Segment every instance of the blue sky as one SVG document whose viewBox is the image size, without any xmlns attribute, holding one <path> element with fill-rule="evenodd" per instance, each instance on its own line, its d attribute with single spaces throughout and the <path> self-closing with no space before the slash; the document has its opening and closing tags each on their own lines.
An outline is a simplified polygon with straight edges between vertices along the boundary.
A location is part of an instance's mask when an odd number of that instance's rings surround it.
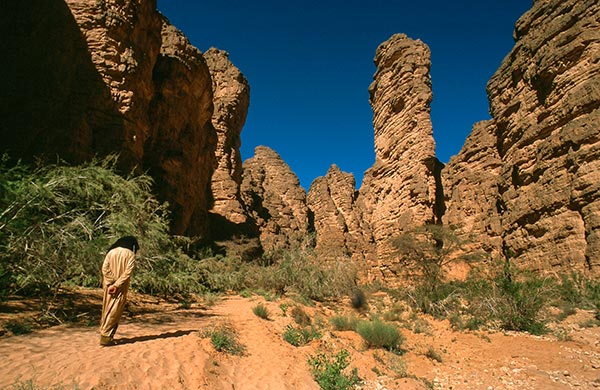
<svg viewBox="0 0 600 390">
<path fill-rule="evenodd" d="M 248 79 L 251 91 L 248 117 L 242 133 L 241 153 L 244 160 L 253 156 L 255 146 L 265 145 L 276 151 L 298 176 L 303 187 L 307 190 L 314 179 L 325 174 L 332 164 L 354 174 L 359 188 L 364 173 L 374 162 L 374 145 L 371 107 L 368 101 L 368 89 L 376 69 L 373 60 L 376 48 L 395 33 L 404 33 L 414 39 L 420 39 L 430 47 L 432 54 L 431 74 L 433 87 L 432 120 L 438 158 L 444 162 L 459 152 L 474 123 L 489 118 L 486 84 L 514 44 L 512 34 L 516 20 L 532 6 L 532 0 L 385 1 L 381 0 L 261 1 L 219 0 L 203 1 L 181 0 L 158 0 L 158 9 L 202 51 L 215 47 L 227 51 L 231 60 Z"/>
</svg>

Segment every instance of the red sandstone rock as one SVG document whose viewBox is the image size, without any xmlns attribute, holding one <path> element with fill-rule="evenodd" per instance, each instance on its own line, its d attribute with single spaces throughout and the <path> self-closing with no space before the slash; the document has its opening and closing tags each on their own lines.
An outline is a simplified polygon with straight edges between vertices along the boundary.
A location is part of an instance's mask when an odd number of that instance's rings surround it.
<svg viewBox="0 0 600 390">
<path fill-rule="evenodd" d="M 241 189 L 242 197 L 252 219 L 260 230 L 260 241 L 265 252 L 270 255 L 280 249 L 290 249 L 306 240 L 309 232 L 308 209 L 306 205 L 306 194 L 297 177 L 277 153 L 265 146 L 257 146 L 255 150 L 255 155 L 244 162 L 244 171 Z"/>
<path fill-rule="evenodd" d="M 249 104 L 250 92 L 248 82 L 244 76 L 230 61 L 227 52 L 213 48 L 203 53 L 212 75 L 214 95 L 213 99 L 215 109 L 211 120 L 217 132 L 218 139 L 216 151 L 217 167 L 212 177 L 212 192 L 213 202 L 211 212 L 221 215 L 234 224 L 239 224 L 247 222 L 247 215 L 243 207 L 240 192 L 240 187 L 242 180 L 242 161 L 240 153 L 241 140 L 240 135 L 245 122 Z"/>
</svg>

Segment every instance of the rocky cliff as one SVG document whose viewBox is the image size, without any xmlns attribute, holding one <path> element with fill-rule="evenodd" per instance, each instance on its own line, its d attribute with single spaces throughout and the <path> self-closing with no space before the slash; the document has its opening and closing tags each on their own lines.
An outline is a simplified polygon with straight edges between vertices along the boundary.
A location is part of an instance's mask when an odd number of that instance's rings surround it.
<svg viewBox="0 0 600 390">
<path fill-rule="evenodd" d="M 362 212 L 364 208 L 359 203 L 355 179 L 352 174 L 341 171 L 337 166 L 333 165 L 324 177 L 319 177 L 313 181 L 307 195 L 307 204 L 312 216 L 313 224 L 316 235 L 315 248 L 321 259 L 328 260 L 337 260 L 350 259 L 359 264 L 364 262 L 366 258 L 370 258 L 373 250 L 370 227 L 366 222 Z"/>
<path fill-rule="evenodd" d="M 485 129 L 476 128 L 458 157 L 451 161 L 445 173 L 447 177 L 447 189 L 450 193 L 446 222 L 459 224 L 466 231 L 491 240 L 496 249 L 519 265 L 534 269 L 558 268 L 564 270 L 598 269 L 600 261 L 600 212 L 598 175 L 600 163 L 600 5 L 595 1 L 552 1 L 535 1 L 531 10 L 521 17 L 515 27 L 515 45 L 487 85 L 492 120 Z"/>
<path fill-rule="evenodd" d="M 332 166 L 325 176 L 315 180 L 306 195 L 297 178 L 277 153 L 266 147 L 257 147 L 253 156 L 242 164 L 239 152 L 240 136 L 249 105 L 249 84 L 223 51 L 212 49 L 203 54 L 157 11 L 155 1 L 127 0 L 34 0 L 25 3 L 12 0 L 0 4 L 1 27 L 4 38 L 0 99 L 2 148 L 15 157 L 31 161 L 38 157 L 77 163 L 98 155 L 119 153 L 121 170 L 148 171 L 155 179 L 160 197 L 170 202 L 174 215 L 173 232 L 222 240 L 239 237 L 259 239 L 244 252 L 253 256 L 292 247 L 316 235 L 315 244 L 321 259 L 344 259 L 362 264 L 371 276 L 393 281 L 400 265 L 389 239 L 422 224 L 443 224 L 494 256 L 508 258 L 518 265 L 534 269 L 600 269 L 600 65 L 600 5 L 594 0 L 537 0 L 515 25 L 515 44 L 487 85 L 491 119 L 475 124 L 460 153 L 443 166 L 436 158 L 429 111 L 432 98 L 429 47 L 400 33 L 380 45 L 375 54 L 376 72 L 369 90 L 373 114 L 375 161 L 357 192 L 353 176 Z"/>
<path fill-rule="evenodd" d="M 156 181 L 160 197 L 170 203 L 174 213 L 174 233 L 200 234 L 206 231 L 206 218 L 210 197 L 210 180 L 215 163 L 216 134 L 211 122 L 213 110 L 211 77 L 202 53 L 191 45 L 183 34 L 158 13 L 155 1 L 123 0 L 89 1 L 83 0 L 36 0 L 29 2 L 7 1 L 0 6 L 1 29 L 6 29 L 2 45 L 8 56 L 1 66 L 3 75 L 0 110 L 4 121 L 1 129 L 2 145 L 13 157 L 31 161 L 39 156 L 54 161 L 59 158 L 72 163 L 79 163 L 94 156 L 118 153 L 122 171 L 148 171 Z"/>
<path fill-rule="evenodd" d="M 309 212 L 306 201 L 306 194 L 298 178 L 276 152 L 266 146 L 260 146 L 255 149 L 255 155 L 245 161 L 243 167 L 244 171 L 241 189 L 242 198 L 250 217 L 259 231 L 260 240 L 263 250 L 268 254 L 272 254 L 281 249 L 289 249 L 305 241 L 309 232 Z"/>
<path fill-rule="evenodd" d="M 348 187 L 351 177 L 344 177 L 333 167 L 326 177 L 315 180 L 309 194 L 309 206 L 314 213 L 318 247 L 329 252 L 326 245 L 344 248 L 340 255 L 360 253 L 367 262 L 371 276 L 394 280 L 398 266 L 395 254 L 387 240 L 418 225 L 441 223 L 456 231 L 472 249 L 481 249 L 497 258 L 508 258 L 518 266 L 536 270 L 588 270 L 598 273 L 600 260 L 600 217 L 598 171 L 600 164 L 600 5 L 593 1 L 552 1 L 535 1 L 531 10 L 521 17 L 515 28 L 515 46 L 488 83 L 491 119 L 476 124 L 461 151 L 444 167 L 435 157 L 429 112 L 431 97 L 429 51 L 425 44 L 402 35 L 394 35 L 377 49 L 375 60 L 377 70 L 370 88 L 375 140 L 376 163 L 366 172 L 359 194 L 350 198 Z M 358 214 L 361 228 L 352 230 L 346 221 Z M 337 205 L 336 198 L 348 199 L 344 208 Z M 355 237 L 363 237 L 357 247 Z"/>
</svg>

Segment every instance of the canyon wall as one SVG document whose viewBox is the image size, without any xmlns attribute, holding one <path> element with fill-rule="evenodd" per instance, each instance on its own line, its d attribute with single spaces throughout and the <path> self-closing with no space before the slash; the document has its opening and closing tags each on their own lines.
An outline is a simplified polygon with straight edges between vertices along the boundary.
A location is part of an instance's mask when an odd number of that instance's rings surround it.
<svg viewBox="0 0 600 390">
<path fill-rule="evenodd" d="M 0 110 L 4 119 L 1 129 L 2 149 L 15 158 L 31 161 L 40 158 L 53 162 L 60 159 L 70 163 L 79 163 L 97 156 L 119 153 L 119 166 L 123 173 L 147 171 L 155 180 L 159 198 L 170 202 L 174 217 L 173 232 L 180 234 L 204 234 L 207 230 L 207 213 L 210 203 L 210 181 L 215 165 L 216 134 L 211 121 L 213 110 L 213 93 L 210 73 L 201 52 L 191 45 L 185 36 L 168 22 L 156 9 L 156 1 L 126 0 L 89 1 L 85 0 L 35 0 L 28 2 L 7 1 L 0 4 L 1 26 L 6 38 L 2 43 L 6 57 L 1 66 L 4 75 L 0 95 Z"/>
<path fill-rule="evenodd" d="M 255 258 L 262 253 L 274 254 L 301 244 L 314 245 L 320 259 L 354 261 L 372 278 L 394 281 L 402 267 L 390 239 L 424 224 L 444 224 L 476 248 L 529 269 L 588 270 L 598 273 L 600 262 L 600 7 L 596 0 L 537 0 L 515 25 L 515 44 L 487 85 L 491 118 L 475 124 L 461 151 L 444 166 L 436 157 L 430 114 L 432 96 L 429 48 L 422 42 L 397 33 L 379 46 L 375 54 L 376 71 L 369 89 L 373 118 L 375 161 L 357 191 L 354 177 L 333 165 L 325 176 L 316 179 L 306 194 L 294 173 L 275 151 L 261 145 L 242 165 L 239 147 L 250 99 L 249 83 L 222 50 L 212 49 L 203 54 L 156 10 L 156 1 L 126 0 L 34 0 L 27 2 L 7 1 L 0 4 L 0 27 L 6 38 L 1 42 L 6 59 L 1 65 L 0 97 L 2 149 L 18 159 L 78 162 L 118 152 L 121 172 L 147 172 L 154 178 L 159 197 L 169 202 L 174 215 L 173 232 L 217 240 L 250 238 L 245 258 Z"/>
<path fill-rule="evenodd" d="M 600 165 L 600 5 L 593 1 L 552 1 L 539 1 L 515 23 L 515 48 L 508 54 L 487 85 L 492 119 L 475 124 L 461 151 L 444 166 L 435 157 L 429 112 L 431 93 L 429 50 L 422 42 L 397 34 L 379 46 L 375 58 L 377 69 L 370 89 L 373 118 L 376 162 L 366 173 L 358 194 L 352 194 L 348 187 L 354 178 L 333 167 L 325 177 L 316 179 L 309 193 L 309 207 L 314 213 L 318 248 L 330 253 L 326 246 L 339 247 L 340 256 L 360 258 L 366 261 L 371 277 L 394 281 L 401 265 L 388 240 L 419 225 L 442 224 L 456 232 L 469 250 L 482 250 L 497 259 L 507 258 L 518 267 L 557 272 L 576 270 L 598 272 L 600 260 L 600 218 L 598 169 Z M 339 199 L 346 199 L 344 207 L 338 206 Z M 347 223 L 357 217 L 360 223 Z"/>
<path fill-rule="evenodd" d="M 532 8 L 517 21 L 515 29 L 515 47 L 507 56 L 487 85 L 492 121 L 483 127 L 475 128 L 460 154 L 449 163 L 445 172 L 448 201 L 445 221 L 488 242 L 496 251 L 511 259 L 515 264 L 532 269 L 582 270 L 591 269 L 597 272 L 600 261 L 599 221 L 600 123 L 600 5 L 595 1 L 552 1 L 535 1 Z"/>
</svg>

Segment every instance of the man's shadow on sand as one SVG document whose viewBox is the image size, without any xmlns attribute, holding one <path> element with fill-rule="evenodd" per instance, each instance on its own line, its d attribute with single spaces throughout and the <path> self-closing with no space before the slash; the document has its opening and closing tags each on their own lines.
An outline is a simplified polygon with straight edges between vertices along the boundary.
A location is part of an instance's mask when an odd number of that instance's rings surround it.
<svg viewBox="0 0 600 390">
<path fill-rule="evenodd" d="M 165 339 L 179 337 L 184 336 L 197 331 L 198 330 L 179 330 L 181 331 L 168 332 L 156 335 L 136 336 L 138 337 L 124 338 L 116 339 L 115 344 L 116 346 L 154 340 L 161 339 Z"/>
</svg>

